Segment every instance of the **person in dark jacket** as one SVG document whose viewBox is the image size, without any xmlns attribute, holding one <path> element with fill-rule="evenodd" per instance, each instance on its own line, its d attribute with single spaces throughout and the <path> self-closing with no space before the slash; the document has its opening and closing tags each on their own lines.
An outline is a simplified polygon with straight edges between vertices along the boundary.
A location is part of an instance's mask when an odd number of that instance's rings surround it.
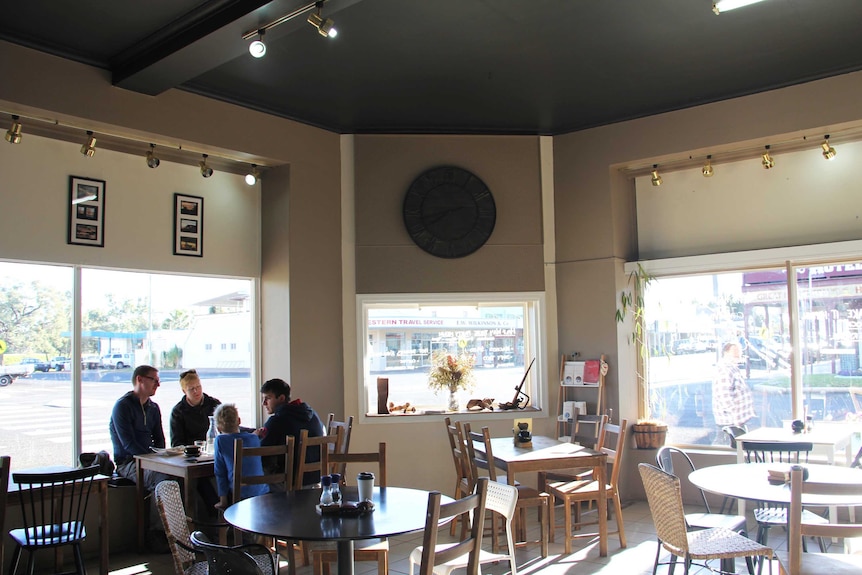
<svg viewBox="0 0 862 575">
<path fill-rule="evenodd" d="M 325 435 L 324 426 L 317 413 L 307 404 L 299 399 L 291 400 L 291 387 L 284 380 L 276 378 L 267 381 L 261 386 L 262 403 L 264 408 L 270 415 L 264 426 L 253 432 L 260 437 L 262 446 L 277 445 L 284 445 L 287 436 L 294 436 L 298 441 L 301 430 L 306 429 L 310 437 L 317 437 Z M 276 473 L 279 468 L 283 468 L 284 462 L 275 460 L 264 460 L 264 469 L 269 473 Z M 302 481 L 303 485 L 312 485 L 319 482 L 320 478 L 318 472 L 310 472 L 305 474 Z M 306 462 L 320 461 L 319 449 L 309 449 L 306 458 Z M 294 458 L 298 466 L 298 450 Z"/>
<path fill-rule="evenodd" d="M 210 424 L 209 417 L 213 415 L 216 408 L 221 402 L 203 392 L 201 380 L 195 369 L 191 369 L 180 374 L 180 385 L 184 395 L 180 401 L 172 408 L 170 419 L 171 446 L 178 446 L 193 445 L 196 440 L 205 440 Z"/>
</svg>

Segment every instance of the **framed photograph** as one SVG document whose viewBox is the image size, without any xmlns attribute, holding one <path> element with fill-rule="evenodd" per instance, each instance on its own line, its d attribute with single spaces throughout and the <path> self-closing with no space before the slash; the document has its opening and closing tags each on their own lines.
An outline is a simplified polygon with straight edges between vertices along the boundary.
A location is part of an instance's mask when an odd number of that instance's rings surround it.
<svg viewBox="0 0 862 575">
<path fill-rule="evenodd" d="M 104 247 L 104 213 L 106 185 L 105 181 L 73 176 L 69 177 L 69 214 L 67 240 L 68 244 Z"/>
<path fill-rule="evenodd" d="M 174 224 L 174 255 L 202 257 L 203 245 L 203 197 L 180 194 L 174 194 L 175 201 Z"/>
</svg>

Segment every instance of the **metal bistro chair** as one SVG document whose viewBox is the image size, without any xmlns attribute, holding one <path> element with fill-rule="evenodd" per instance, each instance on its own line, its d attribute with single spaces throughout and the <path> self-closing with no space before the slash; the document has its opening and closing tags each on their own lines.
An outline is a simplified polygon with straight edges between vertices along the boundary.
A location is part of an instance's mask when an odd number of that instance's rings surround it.
<svg viewBox="0 0 862 575">
<path fill-rule="evenodd" d="M 248 544 L 231 547 L 214 544 L 201 531 L 195 531 L 190 535 L 190 539 L 195 549 L 203 553 L 207 557 L 208 575 L 275 575 L 276 571 L 275 560 L 267 547 L 257 544 Z"/>
<path fill-rule="evenodd" d="M 695 531 L 688 531 L 686 523 L 679 478 L 663 471 L 650 464 L 640 463 L 638 467 L 644 486 L 658 541 L 657 551 L 654 562 L 653 575 L 656 573 L 662 548 L 673 555 L 684 559 L 684 575 L 688 574 L 694 560 L 726 559 L 740 557 L 761 557 L 765 560 L 771 560 L 774 554 L 771 549 L 737 533 L 720 527 Z M 762 572 L 763 560 L 758 565 L 758 573 Z M 770 574 L 772 571 L 772 562 L 770 561 Z M 672 570 L 673 560 L 670 564 Z"/>
<path fill-rule="evenodd" d="M 11 575 L 16 574 L 22 550 L 26 549 L 29 553 L 28 564 L 28 574 L 33 575 L 35 566 L 35 551 L 72 545 L 76 568 L 75 574 L 86 575 L 80 544 L 87 538 L 84 522 L 94 478 L 99 472 L 99 466 L 52 473 L 12 473 L 13 481 L 20 486 L 21 509 L 24 527 L 11 530 L 9 534 L 16 544 L 10 570 Z"/>
<path fill-rule="evenodd" d="M 810 442 L 782 442 L 742 441 L 741 446 L 746 463 L 785 463 L 800 464 L 808 462 L 809 455 L 814 445 Z M 758 501 L 757 506 L 754 510 L 754 516 L 758 524 L 757 541 L 765 545 L 768 543 L 768 532 L 771 526 L 787 527 L 787 505 L 783 505 Z M 810 511 L 803 510 L 803 522 L 811 524 L 824 524 L 829 523 L 827 519 Z M 826 553 L 826 546 L 823 538 L 818 538 L 818 543 L 822 553 Z"/>
</svg>

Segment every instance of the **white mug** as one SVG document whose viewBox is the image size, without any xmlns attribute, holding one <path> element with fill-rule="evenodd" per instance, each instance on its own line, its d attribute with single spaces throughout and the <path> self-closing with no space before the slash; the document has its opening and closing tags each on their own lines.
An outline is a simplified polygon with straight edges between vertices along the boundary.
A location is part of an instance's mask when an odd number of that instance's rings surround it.
<svg viewBox="0 0 862 575">
<path fill-rule="evenodd" d="M 360 472 L 357 477 L 358 497 L 359 501 L 369 501 L 373 500 L 374 474 L 369 472 Z"/>
</svg>

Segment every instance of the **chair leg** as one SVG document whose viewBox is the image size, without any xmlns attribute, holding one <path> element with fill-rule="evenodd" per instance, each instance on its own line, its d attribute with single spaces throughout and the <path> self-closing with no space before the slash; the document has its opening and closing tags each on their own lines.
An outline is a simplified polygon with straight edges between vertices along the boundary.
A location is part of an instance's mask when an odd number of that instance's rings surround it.
<svg viewBox="0 0 862 575">
<path fill-rule="evenodd" d="M 564 547 L 566 555 L 571 554 L 572 550 L 572 503 L 564 498 L 564 537 L 565 535 Z"/>
<path fill-rule="evenodd" d="M 16 546 L 10 565 L 9 575 L 16 575 L 22 550 L 21 546 L 17 545 Z M 0 571 L 4 567 L 0 564 Z"/>
<path fill-rule="evenodd" d="M 654 562 L 654 566 L 653 568 L 652 575 L 656 575 L 661 551 L 662 549 L 661 542 L 659 539 L 657 546 L 657 550 Z"/>
<path fill-rule="evenodd" d="M 618 535 L 620 542 L 621 548 L 626 548 L 627 546 L 624 528 L 624 524 L 620 498 L 618 493 L 615 493 L 614 498 L 614 506 L 618 531 Z"/>
<path fill-rule="evenodd" d="M 555 512 L 555 499 L 553 495 L 549 495 L 547 499 L 547 510 L 548 532 L 548 540 L 554 543 Z"/>
<path fill-rule="evenodd" d="M 819 547 L 821 553 L 827 553 L 827 547 L 825 541 L 823 537 L 818 537 L 817 539 Z"/>
<path fill-rule="evenodd" d="M 548 498 L 543 498 L 542 503 L 539 507 L 540 536 L 541 538 L 541 552 L 542 558 L 548 558 L 548 524 L 550 512 L 548 502 Z"/>
<path fill-rule="evenodd" d="M 81 549 L 80 544 L 73 544 L 73 553 L 76 566 L 76 571 L 78 575 L 86 575 L 86 567 L 85 567 Z"/>
</svg>

